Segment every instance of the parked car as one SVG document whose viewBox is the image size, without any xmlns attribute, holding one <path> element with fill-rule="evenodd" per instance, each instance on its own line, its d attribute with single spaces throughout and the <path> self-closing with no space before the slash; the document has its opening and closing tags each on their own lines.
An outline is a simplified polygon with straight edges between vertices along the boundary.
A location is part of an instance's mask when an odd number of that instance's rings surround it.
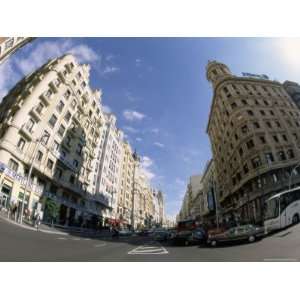
<svg viewBox="0 0 300 300">
<path fill-rule="evenodd" d="M 169 232 L 166 230 L 156 230 L 155 232 L 154 230 L 153 237 L 154 239 L 158 241 L 167 241 L 169 237 Z"/>
<path fill-rule="evenodd" d="M 238 227 L 233 227 L 223 232 L 215 233 L 209 232 L 207 243 L 211 245 L 211 246 L 215 246 L 220 243 L 231 242 L 242 241 L 246 241 L 253 242 L 258 239 L 263 237 L 264 235 L 264 228 L 262 227 L 255 226 L 251 224 L 246 224 L 248 225 L 236 226 Z"/>
<path fill-rule="evenodd" d="M 174 243 L 177 244 L 189 245 L 192 244 L 198 244 L 205 243 L 207 239 L 207 235 L 206 232 L 203 228 L 199 227 L 192 230 L 186 230 L 177 232 L 177 233 L 173 239 Z"/>
<path fill-rule="evenodd" d="M 123 230 L 119 230 L 119 236 L 130 236 L 134 233 L 132 231 L 125 229 L 121 229 Z"/>
</svg>

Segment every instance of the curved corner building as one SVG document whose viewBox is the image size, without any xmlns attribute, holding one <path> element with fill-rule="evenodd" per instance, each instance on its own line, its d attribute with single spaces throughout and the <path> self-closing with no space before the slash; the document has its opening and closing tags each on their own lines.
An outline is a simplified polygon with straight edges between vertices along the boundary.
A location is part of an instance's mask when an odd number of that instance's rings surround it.
<svg viewBox="0 0 300 300">
<path fill-rule="evenodd" d="M 263 203 L 266 198 L 279 191 L 288 188 L 292 168 L 299 162 L 300 158 L 299 148 L 300 144 L 300 127 L 299 110 L 283 87 L 279 82 L 268 80 L 266 76 L 256 78 L 250 74 L 246 77 L 234 76 L 225 64 L 214 61 L 209 61 L 206 70 L 207 79 L 213 84 L 213 98 L 207 128 L 207 132 L 210 138 L 215 165 L 218 189 L 217 198 L 221 206 L 221 212 L 223 216 L 238 215 L 242 220 L 261 223 L 263 216 Z M 292 185 L 300 182 L 300 175 L 296 171 L 292 178 Z"/>
</svg>

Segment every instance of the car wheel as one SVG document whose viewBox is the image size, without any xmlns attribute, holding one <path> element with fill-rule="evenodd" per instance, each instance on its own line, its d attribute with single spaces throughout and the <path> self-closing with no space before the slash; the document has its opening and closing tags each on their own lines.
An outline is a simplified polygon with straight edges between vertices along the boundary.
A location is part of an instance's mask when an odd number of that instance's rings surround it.
<svg viewBox="0 0 300 300">
<path fill-rule="evenodd" d="M 255 241 L 255 236 L 251 235 L 251 237 L 250 235 L 248 239 L 249 241 L 251 243 Z"/>
<path fill-rule="evenodd" d="M 211 246 L 215 247 L 217 244 L 218 243 L 214 240 L 212 241 L 211 242 Z"/>
<path fill-rule="evenodd" d="M 298 214 L 296 214 L 293 216 L 292 223 L 294 224 L 298 224 L 299 222 L 299 218 Z"/>
</svg>

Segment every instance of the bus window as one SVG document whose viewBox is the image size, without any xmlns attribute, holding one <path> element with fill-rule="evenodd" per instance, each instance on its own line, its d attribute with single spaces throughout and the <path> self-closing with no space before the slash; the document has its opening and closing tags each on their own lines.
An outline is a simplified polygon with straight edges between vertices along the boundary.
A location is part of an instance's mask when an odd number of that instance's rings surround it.
<svg viewBox="0 0 300 300">
<path fill-rule="evenodd" d="M 270 200 L 266 201 L 265 206 L 266 204 L 265 216 L 265 220 L 272 219 L 278 217 L 279 213 L 279 197 L 277 197 Z"/>
</svg>

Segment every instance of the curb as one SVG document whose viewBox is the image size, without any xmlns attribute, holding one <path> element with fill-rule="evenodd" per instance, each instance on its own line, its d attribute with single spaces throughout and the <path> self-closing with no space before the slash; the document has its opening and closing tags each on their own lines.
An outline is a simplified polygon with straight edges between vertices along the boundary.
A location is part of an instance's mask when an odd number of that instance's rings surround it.
<svg viewBox="0 0 300 300">
<path fill-rule="evenodd" d="M 69 235 L 69 233 L 61 232 L 56 232 L 48 230 L 41 229 L 37 230 L 37 229 L 33 227 L 29 227 L 28 225 L 22 225 L 1 215 L 0 214 L 0 218 L 6 221 L 7 222 L 28 230 L 50 234 L 65 235 Z"/>
</svg>

